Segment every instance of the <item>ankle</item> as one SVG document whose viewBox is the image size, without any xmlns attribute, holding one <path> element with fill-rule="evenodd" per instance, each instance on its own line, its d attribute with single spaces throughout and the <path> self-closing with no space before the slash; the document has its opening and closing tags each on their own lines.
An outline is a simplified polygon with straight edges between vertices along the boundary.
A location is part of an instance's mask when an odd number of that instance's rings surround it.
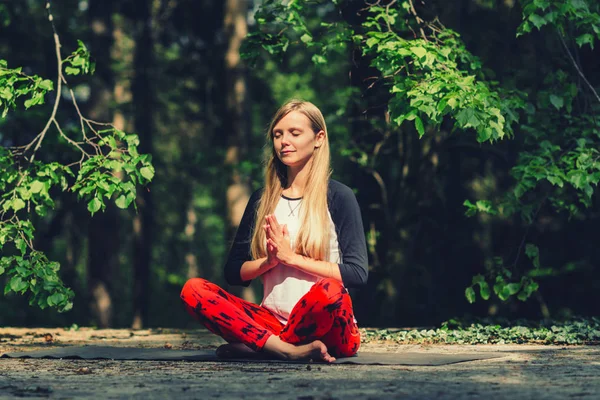
<svg viewBox="0 0 600 400">
<path fill-rule="evenodd" d="M 294 345 L 284 342 L 276 335 L 271 335 L 267 340 L 263 348 L 263 350 L 272 354 L 284 360 L 289 360 L 293 359 L 293 354 L 295 349 Z"/>
</svg>

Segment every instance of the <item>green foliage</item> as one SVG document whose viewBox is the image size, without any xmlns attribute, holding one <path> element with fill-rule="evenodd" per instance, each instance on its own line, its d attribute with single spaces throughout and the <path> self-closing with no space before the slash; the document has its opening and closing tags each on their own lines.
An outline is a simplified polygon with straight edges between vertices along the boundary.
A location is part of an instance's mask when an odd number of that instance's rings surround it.
<svg viewBox="0 0 600 400">
<path fill-rule="evenodd" d="M 84 43 L 80 40 L 78 40 L 78 48 L 70 56 L 66 58 L 61 62 L 64 67 L 64 72 L 68 75 L 79 75 L 80 73 L 85 74 L 93 74 L 95 69 L 95 63 L 90 61 L 90 54 L 87 48 Z"/>
<path fill-rule="evenodd" d="M 133 203 L 135 208 L 136 188 L 138 184 L 144 185 L 150 182 L 154 176 L 154 168 L 151 163 L 151 155 L 147 154 L 140 155 L 137 150 L 139 143 L 137 135 L 126 133 L 117 129 L 113 128 L 97 132 L 102 135 L 98 145 L 108 147 L 108 155 L 102 154 L 91 156 L 81 164 L 76 180 L 69 190 L 77 193 L 79 199 L 85 199 L 89 211 L 92 215 L 100 210 L 104 210 L 106 206 L 105 199 L 114 199 L 115 203 L 119 208 L 126 209 Z"/>
<path fill-rule="evenodd" d="M 372 59 L 371 65 L 377 68 L 390 87 L 391 98 L 388 105 L 392 121 L 399 125 L 406 121 L 413 121 L 419 136 L 424 136 L 426 123 L 435 127 L 440 125 L 446 116 L 452 119 L 456 129 L 476 131 L 478 142 L 494 141 L 513 134 L 511 125 L 516 121 L 516 110 L 524 106 L 520 97 L 501 92 L 494 82 L 486 82 L 480 60 L 467 51 L 457 32 L 431 24 L 426 29 L 431 30 L 432 35 L 408 40 L 400 36 L 407 28 L 405 20 L 409 18 L 407 2 L 402 2 L 403 7 L 393 12 L 383 7 L 371 7 L 369 16 L 363 26 L 370 30 L 354 37 L 364 41 L 363 54 Z"/>
<path fill-rule="evenodd" d="M 477 200 L 474 205 L 470 200 L 465 200 L 463 204 L 467 209 L 464 214 L 468 216 L 473 216 L 479 212 L 488 214 L 493 215 L 497 215 L 498 211 L 496 210 L 491 202 L 487 200 Z"/>
<path fill-rule="evenodd" d="M 29 144 L 10 148 L 0 147 L 0 249 L 4 255 L 0 259 L 0 275 L 7 277 L 4 294 L 12 292 L 22 294 L 29 293 L 29 304 L 43 308 L 52 307 L 62 312 L 72 309 L 74 292 L 64 285 L 58 274 L 60 266 L 35 249 L 33 221 L 36 215 L 43 218 L 55 206 L 53 198 L 58 192 L 76 192 L 79 199 L 85 199 L 91 215 L 106 208 L 105 201 L 113 199 L 118 207 L 127 209 L 134 202 L 138 185 L 145 185 L 153 179 L 154 173 L 150 155 L 138 153 L 139 140 L 137 135 L 124 133 L 110 125 L 89 120 L 79 113 L 82 139 L 78 141 L 67 136 L 56 119 L 56 110 L 60 99 L 59 95 L 55 101 L 55 107 L 45 127 Z M 6 117 L 9 110 L 18 107 L 18 97 L 28 97 L 23 104 L 26 109 L 44 103 L 44 94 L 54 89 L 52 81 L 24 74 L 20 68 L 8 69 L 6 61 L 0 60 L 0 105 L 3 109 L 2 118 Z M 62 140 L 80 153 L 80 161 L 67 165 L 56 162 L 42 162 L 34 159 L 52 124 Z M 90 61 L 90 55 L 83 42 L 78 41 L 79 48 L 62 61 L 58 79 L 58 87 L 62 82 L 67 83 L 62 71 L 69 75 L 93 73 L 94 65 Z M 71 90 L 72 101 L 76 106 L 76 100 Z M 58 37 L 54 37 L 59 48 Z"/>
<path fill-rule="evenodd" d="M 73 306 L 72 299 L 74 295 L 72 290 L 64 286 L 58 274 L 60 267 L 57 262 L 50 262 L 43 253 L 36 251 L 27 252 L 27 246 L 24 239 L 18 238 L 15 243 L 22 255 L 0 257 L 0 275 L 4 274 L 10 278 L 4 289 L 4 295 L 12 292 L 22 294 L 30 291 L 29 305 L 35 305 L 42 309 L 53 307 L 62 312 L 69 311 Z M 28 239 L 32 238 L 33 226 L 20 227 L 22 235 L 29 235 Z"/>
<path fill-rule="evenodd" d="M 378 340 L 384 340 L 404 344 L 520 344 L 574 345 L 587 344 L 600 344 L 600 319 L 594 318 L 563 322 L 546 322 L 542 324 L 535 324 L 525 321 L 517 321 L 513 324 L 509 324 L 485 323 L 473 323 L 465 325 L 455 320 L 444 322 L 440 328 L 434 329 L 391 330 L 387 329 L 368 329 L 363 332 L 362 341 L 367 343 Z"/>
<path fill-rule="evenodd" d="M 593 49 L 595 41 L 600 39 L 600 5 L 596 1 L 576 0 L 527 0 L 523 2 L 523 23 L 519 26 L 517 35 L 522 35 L 531 32 L 534 28 L 540 30 L 544 27 L 550 27 L 556 29 L 561 36 L 567 36 L 573 26 L 576 30 L 575 41 L 578 46 L 582 47 L 587 44 Z"/>
<path fill-rule="evenodd" d="M 527 225 L 526 236 L 541 210 L 548 204 L 557 212 L 565 212 L 569 218 L 585 213 L 585 209 L 590 208 L 600 180 L 600 122 L 596 117 L 600 112 L 600 103 L 577 85 L 580 77 L 559 68 L 545 77 L 543 87 L 530 95 L 524 109 L 526 119 L 520 127 L 524 137 L 524 147 L 510 172 L 515 181 L 514 188 L 495 204 L 488 201 L 480 205 L 481 200 L 476 202 L 477 206 L 468 201 L 465 202 L 467 216 L 472 216 L 479 212 L 489 213 L 490 209 L 497 210 L 500 217 L 509 218 L 514 214 L 519 214 L 523 223 Z M 567 53 L 566 62 L 575 62 L 567 43 L 574 38 L 579 48 L 588 43 L 592 49 L 600 31 L 600 7 L 597 3 L 589 4 L 584 0 L 566 1 L 533 0 L 524 2 L 522 23 L 516 35 L 522 35 L 543 27 L 558 30 L 559 44 Z M 520 244 L 515 262 L 507 267 L 502 263 L 489 263 L 487 269 L 490 282 L 494 282 L 494 292 L 503 300 L 515 295 L 521 300 L 527 299 L 539 287 L 532 277 L 554 276 L 569 271 L 559 266 L 540 268 L 540 249 L 529 242 L 523 250 L 532 263 L 527 267 L 521 266 L 519 274 L 505 274 L 507 270 L 517 271 L 519 256 L 524 244 Z M 467 287 L 469 302 L 476 298 Z"/>
<path fill-rule="evenodd" d="M 9 110 L 17 107 L 17 100 L 22 97 L 26 98 L 23 103 L 26 109 L 36 105 L 44 104 L 44 97 L 47 92 L 54 90 L 53 81 L 36 76 L 29 76 L 23 73 L 21 67 L 15 68 L 8 68 L 8 64 L 6 60 L 0 59 L 0 108 L 2 111 L 2 118 L 5 118 Z"/>
<path fill-rule="evenodd" d="M 466 130 L 475 129 L 478 142 L 494 141 L 513 134 L 511 126 L 516 120 L 516 111 L 524 106 L 521 94 L 511 94 L 500 91 L 495 82 L 485 82 L 484 76 L 480 60 L 467 51 L 457 32 L 431 24 L 428 28 L 433 34 L 421 38 L 407 40 L 402 37 L 411 27 L 405 21 L 411 18 L 408 1 L 400 2 L 392 8 L 376 6 L 371 6 L 365 22 L 356 29 L 341 21 L 323 22 L 311 31 L 303 14 L 307 12 L 307 7 L 298 2 L 293 1 L 286 5 L 275 1 L 265 1 L 255 17 L 262 30 L 250 34 L 244 53 L 245 57 L 252 60 L 258 56 L 259 46 L 272 55 L 280 57 L 292 45 L 304 46 L 313 54 L 312 61 L 318 64 L 326 62 L 328 53 L 342 49 L 351 44 L 361 46 L 363 54 L 380 73 L 391 95 L 388 105 L 391 121 L 400 126 L 405 121 L 414 121 L 414 126 L 421 137 L 425 134 L 426 126 L 439 126 L 446 116 L 454 121 L 456 129 Z"/>
</svg>

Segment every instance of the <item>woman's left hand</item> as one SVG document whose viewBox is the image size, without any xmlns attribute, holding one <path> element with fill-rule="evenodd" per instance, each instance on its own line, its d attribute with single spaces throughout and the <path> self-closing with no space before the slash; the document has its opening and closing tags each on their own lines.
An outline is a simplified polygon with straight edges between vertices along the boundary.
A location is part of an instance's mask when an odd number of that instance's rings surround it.
<svg viewBox="0 0 600 400">
<path fill-rule="evenodd" d="M 266 218 L 265 231 L 266 229 L 267 246 L 271 246 L 276 257 L 280 262 L 286 265 L 291 265 L 293 259 L 296 254 L 291 247 L 289 233 L 286 225 L 281 226 L 274 215 L 267 215 Z"/>
</svg>

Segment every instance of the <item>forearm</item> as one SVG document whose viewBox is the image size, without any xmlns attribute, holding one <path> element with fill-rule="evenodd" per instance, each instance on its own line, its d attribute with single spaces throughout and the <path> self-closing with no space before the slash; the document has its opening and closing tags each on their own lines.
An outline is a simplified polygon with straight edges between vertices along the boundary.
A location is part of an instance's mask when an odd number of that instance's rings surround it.
<svg viewBox="0 0 600 400">
<path fill-rule="evenodd" d="M 298 254 L 294 254 L 291 259 L 288 265 L 313 275 L 325 278 L 333 278 L 341 282 L 342 280 L 339 264 L 326 261 L 317 260 L 304 256 Z"/>
<path fill-rule="evenodd" d="M 269 263 L 267 257 L 263 257 L 258 259 L 244 262 L 240 270 L 240 276 L 243 281 L 248 281 L 253 279 L 263 274 L 273 268 L 276 265 Z"/>
</svg>

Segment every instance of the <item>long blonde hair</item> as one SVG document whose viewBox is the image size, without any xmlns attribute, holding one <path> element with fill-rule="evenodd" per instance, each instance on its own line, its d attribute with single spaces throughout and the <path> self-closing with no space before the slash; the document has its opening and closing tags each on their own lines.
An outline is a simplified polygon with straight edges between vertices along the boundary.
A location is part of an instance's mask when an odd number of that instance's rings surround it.
<svg viewBox="0 0 600 400">
<path fill-rule="evenodd" d="M 287 187 L 287 168 L 278 158 L 273 145 L 273 129 L 278 122 L 292 111 L 297 111 L 305 115 L 310 120 L 312 129 L 315 135 L 321 130 L 325 132 L 325 137 L 323 142 L 315 151 L 312 158 L 303 197 L 303 202 L 300 212 L 300 230 L 295 242 L 295 249 L 296 253 L 318 260 L 327 260 L 329 256 L 330 223 L 328 214 L 327 195 L 328 183 L 331 172 L 330 165 L 330 152 L 327 129 L 324 118 L 320 110 L 311 102 L 296 100 L 289 100 L 275 114 L 270 124 L 267 134 L 267 146 L 271 146 L 271 150 L 267 156 L 265 171 L 265 187 L 260 200 L 251 245 L 252 258 L 256 259 L 266 256 L 266 236 L 263 227 L 266 215 L 273 213 L 285 187 Z"/>
</svg>

